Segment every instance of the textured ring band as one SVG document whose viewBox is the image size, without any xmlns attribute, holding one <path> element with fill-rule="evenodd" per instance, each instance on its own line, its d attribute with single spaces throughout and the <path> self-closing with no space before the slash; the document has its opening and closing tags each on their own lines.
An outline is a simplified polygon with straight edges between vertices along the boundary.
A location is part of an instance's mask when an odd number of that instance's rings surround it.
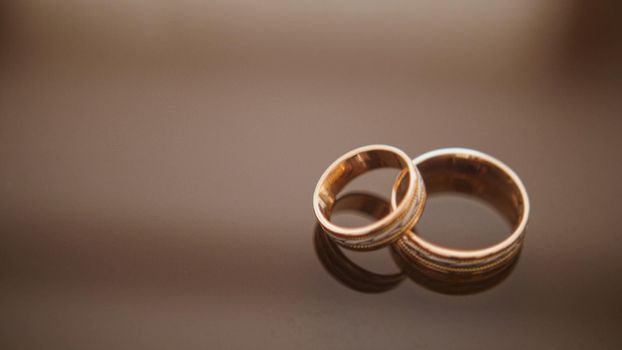
<svg viewBox="0 0 622 350">
<path fill-rule="evenodd" d="M 492 272 L 503 269 L 519 254 L 522 243 L 529 214 L 529 201 L 525 187 L 517 175 L 507 166 L 497 159 L 478 151 L 462 148 L 447 148 L 428 152 L 414 159 L 413 162 L 421 173 L 428 194 L 444 192 L 455 192 L 473 195 L 482 199 L 497 209 L 512 225 L 513 231 L 506 239 L 492 246 L 483 249 L 469 250 L 452 249 L 433 244 L 411 230 L 394 243 L 394 248 L 409 259 L 415 266 L 443 273 L 455 273 L 463 275 L 472 275 Z M 401 173 L 393 188 L 391 201 L 394 208 L 404 195 L 406 187 L 404 183 L 405 174 Z"/>
<path fill-rule="evenodd" d="M 314 192 L 313 199 L 314 212 L 321 226 L 333 240 L 344 247 L 360 250 L 369 250 L 379 248 L 393 242 L 402 234 L 410 230 L 417 222 L 423 210 L 426 194 L 421 176 L 409 157 L 402 151 L 394 147 L 385 145 L 371 145 L 358 148 L 345 154 L 331 164 L 321 177 Z M 403 189 L 401 199 L 396 201 L 392 211 L 384 217 L 368 225 L 357 227 L 345 227 L 334 224 L 330 220 L 331 213 L 339 192 L 352 180 L 362 174 L 371 170 L 384 167 L 402 169 L 401 177 Z"/>
</svg>

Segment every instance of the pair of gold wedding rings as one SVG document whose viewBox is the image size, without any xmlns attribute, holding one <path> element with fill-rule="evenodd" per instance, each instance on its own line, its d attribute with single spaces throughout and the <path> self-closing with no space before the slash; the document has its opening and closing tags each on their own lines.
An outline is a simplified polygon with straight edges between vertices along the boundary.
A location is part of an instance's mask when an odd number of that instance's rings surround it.
<svg viewBox="0 0 622 350">
<path fill-rule="evenodd" d="M 313 196 L 313 208 L 319 224 L 331 240 L 343 247 L 356 250 L 372 250 L 391 245 L 395 253 L 410 263 L 416 273 L 428 276 L 453 276 L 459 280 L 463 278 L 482 278 L 499 272 L 515 261 L 521 249 L 529 214 L 529 201 L 526 190 L 521 180 L 509 167 L 493 157 L 478 151 L 464 148 L 447 148 L 431 151 L 411 160 L 401 149 L 385 145 L 368 145 L 348 152 L 331 164 L 320 178 Z M 423 214 L 428 194 L 452 192 L 475 196 L 493 206 L 505 217 L 512 227 L 511 235 L 496 244 L 481 249 L 465 250 L 450 248 L 435 244 L 421 237 L 414 228 Z M 389 208 L 375 207 L 359 196 L 339 197 L 340 193 L 348 183 L 358 176 L 377 168 L 395 168 L 401 170 L 393 186 Z M 334 211 L 344 209 L 358 210 L 372 215 L 377 220 L 365 226 L 347 227 L 338 225 L 330 220 Z"/>
</svg>

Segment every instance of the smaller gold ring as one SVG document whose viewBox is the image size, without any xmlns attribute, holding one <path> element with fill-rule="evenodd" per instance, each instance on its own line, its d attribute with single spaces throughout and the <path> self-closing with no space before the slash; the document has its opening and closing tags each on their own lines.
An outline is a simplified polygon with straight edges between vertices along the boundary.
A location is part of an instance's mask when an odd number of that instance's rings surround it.
<svg viewBox="0 0 622 350">
<path fill-rule="evenodd" d="M 505 268 L 520 252 L 529 215 L 529 201 L 525 187 L 519 177 L 506 165 L 493 157 L 478 151 L 462 148 L 447 148 L 428 152 L 414 159 L 413 162 L 421 173 L 428 194 L 447 192 L 456 192 L 479 197 L 497 209 L 512 225 L 513 231 L 506 239 L 492 246 L 483 249 L 467 250 L 452 249 L 431 243 L 412 231 L 405 234 L 394 244 L 394 248 L 407 257 L 418 267 L 445 273 L 455 273 L 465 275 L 488 273 Z M 401 173 L 393 188 L 391 202 L 393 208 L 403 196 L 405 189 L 403 181 L 405 174 Z"/>
<path fill-rule="evenodd" d="M 385 145 L 371 145 L 358 148 L 343 155 L 329 166 L 319 180 L 313 195 L 313 205 L 315 214 L 324 231 L 337 243 L 348 248 L 360 250 L 368 250 L 380 248 L 394 242 L 400 235 L 409 230 L 416 224 L 422 212 L 426 197 L 425 190 L 420 174 L 406 153 L 394 147 Z M 370 224 L 359 227 L 345 227 L 335 224 L 330 221 L 331 214 L 339 193 L 350 181 L 364 173 L 379 168 L 395 168 L 403 171 L 403 195 L 396 203 L 391 212 L 382 218 Z"/>
</svg>

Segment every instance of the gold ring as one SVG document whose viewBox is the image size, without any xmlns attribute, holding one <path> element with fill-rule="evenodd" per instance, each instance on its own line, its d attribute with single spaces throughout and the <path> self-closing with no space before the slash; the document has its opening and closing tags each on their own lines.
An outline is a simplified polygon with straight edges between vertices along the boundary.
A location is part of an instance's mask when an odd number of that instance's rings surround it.
<svg viewBox="0 0 622 350">
<path fill-rule="evenodd" d="M 511 224 L 513 231 L 506 239 L 492 246 L 483 249 L 469 250 L 454 249 L 432 244 L 413 231 L 406 232 L 393 246 L 400 255 L 409 259 L 416 267 L 426 270 L 463 275 L 489 274 L 503 269 L 512 263 L 520 252 L 529 215 L 529 201 L 525 187 L 519 177 L 506 165 L 497 159 L 478 151 L 462 148 L 447 148 L 428 152 L 414 159 L 413 162 L 421 173 L 428 195 L 443 192 L 455 192 L 477 196 L 490 204 L 500 212 Z M 407 186 L 404 182 L 405 174 L 401 172 L 393 188 L 391 202 L 393 209 L 405 195 Z"/>
<path fill-rule="evenodd" d="M 344 247 L 360 250 L 370 250 L 385 246 L 395 241 L 400 235 L 414 227 L 422 213 L 426 196 L 425 188 L 421 176 L 409 157 L 402 151 L 394 147 L 385 145 L 371 145 L 358 148 L 345 154 L 330 165 L 321 177 L 314 191 L 313 200 L 314 211 L 320 225 L 333 240 Z M 402 183 L 402 197 L 396 201 L 392 211 L 382 218 L 368 225 L 357 227 L 345 227 L 334 224 L 329 220 L 338 194 L 351 180 L 368 171 L 384 167 L 402 169 L 401 177 Z"/>
</svg>

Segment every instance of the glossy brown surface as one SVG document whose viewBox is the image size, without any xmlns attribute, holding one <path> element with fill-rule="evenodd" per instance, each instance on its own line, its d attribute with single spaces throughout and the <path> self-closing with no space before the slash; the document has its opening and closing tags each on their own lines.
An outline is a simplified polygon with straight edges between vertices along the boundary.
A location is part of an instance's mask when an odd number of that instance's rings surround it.
<svg viewBox="0 0 622 350">
<path fill-rule="evenodd" d="M 206 10 L 180 5 L 151 12 L 139 6 L 95 8 L 66 1 L 43 6 L 43 2 L 4 2 L 1 13 L 0 154 L 0 335 L 3 349 L 346 349 L 436 349 L 473 348 L 622 349 L 622 162 L 622 128 L 617 41 L 594 40 L 588 26 L 611 17 L 582 18 L 568 34 L 564 26 L 582 6 L 540 6 L 535 2 L 515 1 L 513 6 L 464 4 L 452 9 L 427 7 L 381 8 L 362 4 L 363 8 L 280 5 L 270 8 L 221 5 Z M 370 143 L 390 143 L 414 155 L 440 147 L 458 146 L 478 149 L 504 161 L 522 178 L 530 194 L 531 216 L 520 260 L 496 287 L 468 295 L 446 295 L 407 280 L 383 293 L 360 293 L 342 284 L 325 270 L 314 249 L 315 220 L 311 202 L 314 186 L 325 168 L 345 151 Z M 446 207 L 432 199 L 422 219 L 431 240 L 457 236 L 469 224 L 483 234 L 468 240 L 496 240 L 507 231 L 481 207 Z M 377 274 L 396 272 L 390 253 L 386 251 L 348 257 Z M 369 188 L 388 199 L 391 183 L 379 181 Z"/>
</svg>

